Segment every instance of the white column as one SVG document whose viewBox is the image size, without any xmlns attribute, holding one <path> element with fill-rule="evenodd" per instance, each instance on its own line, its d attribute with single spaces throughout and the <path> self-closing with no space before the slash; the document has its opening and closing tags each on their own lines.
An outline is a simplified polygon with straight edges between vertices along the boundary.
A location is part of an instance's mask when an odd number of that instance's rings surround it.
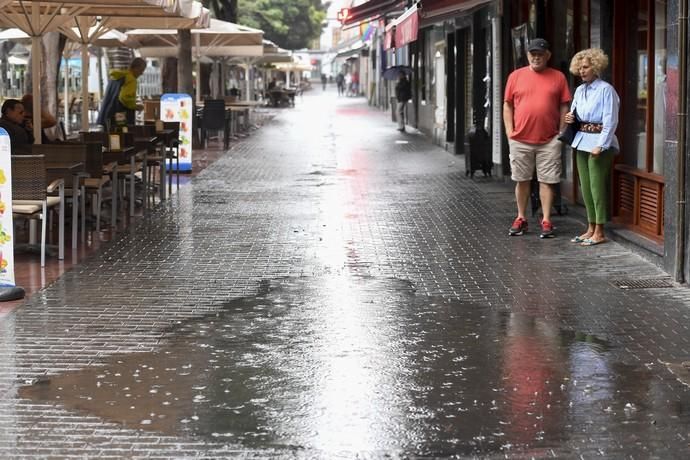
<svg viewBox="0 0 690 460">
<path fill-rule="evenodd" d="M 221 58 L 219 62 L 220 66 L 220 86 L 221 98 L 225 97 L 226 95 L 226 81 L 227 77 L 226 72 L 226 60 L 225 58 Z"/>
<path fill-rule="evenodd" d="M 89 72 L 89 62 L 88 43 L 81 43 L 82 85 L 82 119 L 81 128 L 84 132 L 89 130 L 89 94 L 88 88 Z"/>
<path fill-rule="evenodd" d="M 245 98 L 246 102 L 251 100 L 251 91 L 250 70 L 250 66 L 248 62 L 245 62 L 244 66 L 245 74 L 246 93 Z"/>
<path fill-rule="evenodd" d="M 40 36 L 32 36 L 32 50 L 31 54 L 32 62 L 32 87 L 33 103 L 32 107 L 33 115 L 33 132 L 36 145 L 41 143 L 41 89 L 40 85 L 41 67 L 42 44 Z M 38 8 L 34 8 L 34 12 L 38 12 Z"/>
<path fill-rule="evenodd" d="M 491 52 L 493 61 L 492 66 L 492 72 L 494 76 L 492 84 L 493 100 L 492 114 L 493 118 L 492 131 L 492 155 L 493 163 L 497 165 L 502 165 L 502 138 L 503 134 L 502 129 L 502 102 L 503 93 L 501 85 L 501 79 L 496 77 L 502 75 L 503 70 L 501 62 L 502 58 L 501 49 L 501 17 L 494 17 L 492 20 L 492 37 Z"/>
<path fill-rule="evenodd" d="M 200 61 L 198 57 L 197 57 L 195 65 L 196 69 L 196 78 L 195 93 L 196 97 L 195 98 L 198 105 L 201 101 L 201 70 Z"/>
<path fill-rule="evenodd" d="M 64 127 L 65 135 L 69 134 L 70 130 L 70 126 L 69 121 L 70 117 L 69 110 L 69 100 L 70 96 L 69 91 L 69 56 L 65 56 L 64 81 L 64 92 L 63 96 L 64 114 Z"/>
<path fill-rule="evenodd" d="M 194 53 L 193 53 L 196 57 L 196 82 L 195 89 L 196 101 L 198 105 L 201 101 L 201 80 L 200 45 L 200 34 L 192 34 L 194 38 L 194 47 L 193 45 Z"/>
</svg>

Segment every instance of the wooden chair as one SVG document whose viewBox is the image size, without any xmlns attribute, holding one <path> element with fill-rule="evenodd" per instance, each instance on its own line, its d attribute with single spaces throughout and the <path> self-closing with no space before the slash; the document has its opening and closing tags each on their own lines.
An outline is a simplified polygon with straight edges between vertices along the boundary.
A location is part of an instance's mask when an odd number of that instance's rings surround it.
<svg viewBox="0 0 690 460">
<path fill-rule="evenodd" d="M 209 136 L 208 131 L 215 131 L 217 136 L 222 132 L 222 140 L 226 139 L 225 106 L 225 101 L 222 99 L 206 99 L 204 102 L 204 106 L 200 123 L 201 135 L 201 144 L 203 148 L 206 148 Z"/>
<path fill-rule="evenodd" d="M 144 121 L 154 121 L 160 119 L 160 100 L 143 100 L 144 110 Z"/>
<path fill-rule="evenodd" d="M 85 165 L 87 161 L 85 148 L 80 144 L 59 143 L 61 144 L 44 144 L 31 146 L 31 153 L 34 155 L 44 155 L 46 163 L 61 166 L 69 166 L 79 162 Z M 80 220 L 81 224 L 82 242 L 85 242 L 86 225 L 85 210 L 85 188 L 83 184 L 83 177 L 77 177 L 76 185 L 72 175 L 63 177 L 64 183 L 64 191 L 66 202 L 71 200 L 73 208 L 72 221 L 72 249 L 76 248 L 77 244 L 77 231 Z M 79 176 L 84 176 L 85 172 L 80 172 Z M 81 214 L 81 220 L 78 219 Z"/>
<path fill-rule="evenodd" d="M 165 147 L 160 139 L 155 145 L 147 143 L 139 147 L 148 149 L 143 169 L 145 176 L 144 182 L 146 186 L 145 197 L 148 203 L 149 195 L 155 203 L 155 193 L 156 189 L 155 180 L 155 167 L 161 168 L 165 167 L 164 162 L 164 151 Z M 136 138 L 153 138 L 157 136 L 155 124 L 145 124 L 143 125 L 133 125 L 128 128 Z M 159 183 L 158 186 L 166 186 Z M 159 176 L 162 177 L 162 170 Z"/>
<path fill-rule="evenodd" d="M 137 154 L 137 158 L 133 171 L 130 163 L 118 163 L 112 172 L 116 172 L 118 179 L 118 183 L 117 190 L 125 194 L 127 188 L 125 183 L 129 180 L 134 182 L 136 173 L 142 171 L 143 165 L 143 151 L 142 154 Z M 93 142 L 98 142 L 107 147 L 109 133 L 102 131 L 81 132 L 81 140 L 86 143 Z M 134 137 L 134 133 L 128 132 L 126 133 L 120 133 L 120 143 L 121 147 L 135 147 Z M 122 184 L 119 183 L 121 180 Z"/>
<path fill-rule="evenodd" d="M 105 164 L 103 157 L 102 143 L 94 142 L 85 142 L 87 155 L 86 168 L 87 177 L 83 181 L 87 194 L 92 197 L 92 205 L 96 218 L 96 232 L 100 232 L 101 217 L 103 201 L 107 201 L 104 197 L 103 193 L 104 189 L 111 181 L 109 173 L 116 164 Z M 112 203 L 112 195 L 111 197 L 111 205 Z M 95 202 L 93 199 L 95 195 Z"/>
<path fill-rule="evenodd" d="M 172 171 L 173 161 L 177 162 L 175 171 L 176 179 L 176 187 L 179 191 L 179 176 L 180 172 L 179 163 L 179 149 L 180 145 L 179 138 L 180 122 L 164 122 L 164 129 L 174 131 L 172 136 L 173 140 L 165 149 L 166 162 L 168 162 L 167 171 L 169 171 L 168 178 L 168 184 L 169 196 L 172 192 Z"/>
<path fill-rule="evenodd" d="M 143 174 L 144 164 L 144 160 L 146 157 L 146 151 L 140 148 L 136 151 L 134 169 L 132 169 L 132 163 L 122 163 L 117 165 L 117 178 L 122 181 L 122 187 L 118 186 L 118 190 L 119 190 L 126 194 L 128 189 L 130 190 L 130 194 L 135 191 L 136 177 L 137 172 Z M 124 147 L 138 147 L 135 142 L 135 135 L 131 131 L 126 133 L 121 133 L 121 145 Z M 127 187 L 127 182 L 130 181 L 130 188 Z M 142 196 L 142 203 L 143 205 L 145 197 Z M 135 199 L 134 194 L 129 199 Z M 133 215 L 131 211 L 129 215 Z"/>
<path fill-rule="evenodd" d="M 12 210 L 14 218 L 36 219 L 41 221 L 41 267 L 45 267 L 45 255 L 48 211 L 58 206 L 59 219 L 58 230 L 58 259 L 64 260 L 64 179 L 56 179 L 46 186 L 47 182 L 47 175 L 43 155 L 17 155 L 11 157 L 12 169 Z M 57 190 L 58 196 L 49 196 L 49 193 L 53 193 Z"/>
<path fill-rule="evenodd" d="M 100 225 L 102 217 L 102 206 L 105 200 L 103 190 L 110 182 L 110 177 L 107 172 L 115 165 L 105 165 L 103 159 L 102 144 L 98 142 L 70 142 L 46 146 L 46 159 L 59 158 L 67 163 L 84 162 L 84 174 L 80 182 L 82 189 L 83 197 L 91 197 L 91 207 L 96 219 L 96 232 L 100 232 Z M 85 200 L 82 200 L 82 241 L 85 241 Z"/>
</svg>

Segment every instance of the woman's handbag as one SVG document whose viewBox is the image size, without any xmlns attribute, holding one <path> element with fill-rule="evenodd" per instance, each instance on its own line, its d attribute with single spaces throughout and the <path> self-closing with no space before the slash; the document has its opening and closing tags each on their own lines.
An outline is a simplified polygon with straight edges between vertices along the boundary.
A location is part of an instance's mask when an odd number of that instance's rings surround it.
<svg viewBox="0 0 690 460">
<path fill-rule="evenodd" d="M 576 135 L 580 128 L 580 123 L 577 117 L 576 109 L 573 109 L 573 115 L 575 118 L 575 122 L 566 125 L 562 132 L 558 135 L 558 140 L 566 144 L 571 145 L 574 140 L 575 135 Z"/>
</svg>

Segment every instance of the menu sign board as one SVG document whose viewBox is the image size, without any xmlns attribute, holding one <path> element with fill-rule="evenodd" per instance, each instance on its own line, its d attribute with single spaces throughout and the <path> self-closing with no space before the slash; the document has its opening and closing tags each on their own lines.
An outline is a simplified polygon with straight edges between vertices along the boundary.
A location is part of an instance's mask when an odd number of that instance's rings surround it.
<svg viewBox="0 0 690 460">
<path fill-rule="evenodd" d="M 180 122 L 179 137 L 179 171 L 192 171 L 192 126 L 193 106 L 191 96 L 186 94 L 170 93 L 161 95 L 160 110 L 160 117 L 163 122 Z M 177 168 L 176 164 L 174 163 L 170 168 Z"/>
<path fill-rule="evenodd" d="M 6 130 L 0 127 L 0 286 L 15 286 L 14 265 L 13 240 L 12 199 L 11 160 L 11 147 L 10 138 Z"/>
</svg>

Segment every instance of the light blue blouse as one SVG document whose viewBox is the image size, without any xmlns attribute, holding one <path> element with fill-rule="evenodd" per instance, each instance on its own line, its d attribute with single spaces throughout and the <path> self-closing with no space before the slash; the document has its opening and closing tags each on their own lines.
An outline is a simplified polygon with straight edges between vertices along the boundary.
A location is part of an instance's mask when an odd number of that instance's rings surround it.
<svg viewBox="0 0 690 460">
<path fill-rule="evenodd" d="M 579 130 L 573 140 L 572 147 L 578 150 L 590 152 L 596 147 L 600 147 L 604 150 L 613 148 L 616 154 L 620 149 L 615 133 L 618 123 L 620 100 L 614 88 L 608 83 L 598 78 L 589 84 L 584 83 L 576 89 L 571 107 L 571 111 L 576 108 L 578 121 L 585 122 L 603 124 L 602 133 L 586 133 Z"/>
</svg>

